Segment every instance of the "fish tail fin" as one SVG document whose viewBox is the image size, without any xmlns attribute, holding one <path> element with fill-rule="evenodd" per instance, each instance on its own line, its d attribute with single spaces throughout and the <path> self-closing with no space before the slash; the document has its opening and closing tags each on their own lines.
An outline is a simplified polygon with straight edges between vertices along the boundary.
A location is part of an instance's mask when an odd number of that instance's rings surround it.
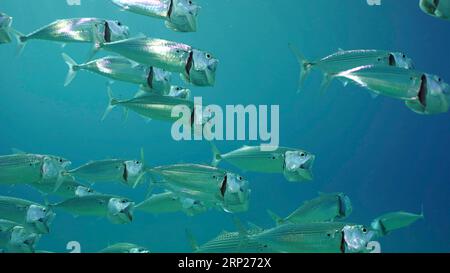
<svg viewBox="0 0 450 273">
<path fill-rule="evenodd" d="M 20 56 L 25 48 L 28 37 L 20 32 L 12 28 L 9 29 L 9 30 L 12 35 L 16 38 L 17 42 L 17 51 L 16 55 Z"/>
<path fill-rule="evenodd" d="M 425 219 L 424 212 L 424 206 L 422 203 L 421 208 L 421 214 L 420 215 L 422 219 Z"/>
<path fill-rule="evenodd" d="M 62 56 L 69 69 L 66 78 L 64 85 L 66 87 L 71 83 L 76 76 L 77 71 L 79 67 L 79 66 L 70 56 L 65 53 L 62 53 Z"/>
<path fill-rule="evenodd" d="M 217 167 L 222 159 L 222 156 L 216 145 L 211 141 L 210 143 L 213 155 L 213 157 L 211 165 L 215 167 Z"/>
<path fill-rule="evenodd" d="M 190 230 L 188 229 L 186 229 L 185 232 L 186 236 L 191 247 L 194 252 L 198 251 L 199 249 L 199 247 L 197 241 Z"/>
<path fill-rule="evenodd" d="M 102 118 L 102 121 L 104 121 L 108 115 L 116 106 L 118 102 L 113 96 L 112 89 L 109 85 L 107 88 L 107 89 L 109 100 L 109 102 L 104 114 Z"/>
<path fill-rule="evenodd" d="M 283 223 L 283 219 L 276 214 L 270 210 L 267 210 L 267 212 L 269 215 L 273 220 L 276 224 L 277 225 L 281 225 Z"/>
<path fill-rule="evenodd" d="M 313 63 L 309 62 L 298 49 L 298 48 L 293 45 L 294 44 L 289 43 L 289 47 L 296 57 L 300 65 L 300 73 L 299 78 L 298 87 L 297 91 L 300 92 L 304 82 L 307 77 L 311 71 L 313 66 Z"/>
<path fill-rule="evenodd" d="M 320 92 L 322 95 L 326 93 L 326 91 L 329 87 L 334 77 L 334 75 L 326 74 L 324 74 L 324 77 L 321 84 L 320 91 Z"/>
</svg>

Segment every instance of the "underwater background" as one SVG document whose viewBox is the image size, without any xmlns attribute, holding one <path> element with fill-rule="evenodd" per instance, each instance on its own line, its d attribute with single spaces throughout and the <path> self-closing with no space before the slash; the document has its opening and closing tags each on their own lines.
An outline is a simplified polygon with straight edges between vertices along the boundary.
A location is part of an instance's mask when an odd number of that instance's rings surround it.
<svg viewBox="0 0 450 273">
<path fill-rule="evenodd" d="M 26 34 L 59 18 L 96 17 L 119 20 L 129 26 L 133 35 L 143 33 L 149 36 L 182 42 L 212 52 L 220 61 L 215 88 L 190 87 L 195 96 L 202 96 L 204 104 L 280 105 L 280 145 L 304 149 L 315 154 L 314 181 L 306 183 L 289 183 L 280 175 L 245 173 L 225 163 L 221 167 L 243 174 L 250 181 L 252 190 L 249 212 L 236 215 L 244 222 L 248 221 L 267 228 L 275 225 L 265 210 L 269 209 L 284 217 L 304 202 L 317 196 L 318 192 L 344 192 L 352 199 L 353 212 L 348 221 L 364 224 L 387 212 L 402 210 L 419 213 L 423 204 L 425 219 L 380 239 L 382 252 L 450 252 L 450 115 L 423 116 L 413 113 L 400 101 L 382 97 L 373 99 L 366 90 L 352 85 L 345 87 L 335 80 L 325 95 L 318 93 L 322 74 L 316 71 L 307 80 L 301 94 L 296 94 L 299 66 L 287 43 L 295 44 L 309 60 L 315 60 L 341 49 L 383 49 L 403 52 L 413 59 L 417 68 L 428 73 L 439 75 L 450 82 L 450 23 L 426 15 L 419 8 L 417 0 L 382 0 L 381 6 L 369 6 L 365 0 L 285 0 L 196 0 L 202 7 L 199 16 L 199 30 L 195 33 L 175 33 L 165 28 L 162 21 L 121 11 L 108 0 L 81 0 L 81 6 L 71 6 L 64 0 L 0 0 L 0 10 L 15 18 L 13 27 Z M 16 42 L 0 46 L 0 154 L 7 155 L 15 148 L 32 153 L 60 155 L 71 160 L 73 168 L 89 161 L 110 158 L 138 159 L 141 146 L 145 151 L 146 164 L 153 166 L 183 163 L 211 163 L 212 154 L 207 141 L 175 142 L 170 135 L 171 124 L 157 121 L 147 122 L 133 113 L 124 124 L 122 111 L 117 109 L 103 122 L 99 121 L 107 104 L 106 79 L 90 73 L 80 72 L 69 87 L 63 88 L 67 68 L 60 54 L 65 51 L 78 62 L 85 61 L 91 46 L 87 44 L 69 44 L 63 48 L 60 44 L 44 41 L 30 41 L 21 56 L 16 56 Z M 79 241 L 83 252 L 96 252 L 113 243 L 130 242 L 147 247 L 153 252 L 191 252 L 185 233 L 187 227 L 201 244 L 225 230 L 235 231 L 232 215 L 213 210 L 192 218 L 182 213 L 153 216 L 136 211 L 133 223 L 128 225 L 111 225 L 108 220 L 85 217 L 76 218 L 58 210 L 50 233 L 41 239 L 38 249 L 67 253 L 66 244 L 70 241 Z M 96 191 L 126 196 L 140 203 L 148 193 L 146 185 L 134 190 L 116 183 L 94 185 Z M 0 195 L 9 195 L 43 203 L 44 199 L 38 191 L 26 186 L 0 187 Z M 116 82 L 113 86 L 115 96 L 131 97 L 138 88 L 130 84 Z M 223 153 L 246 145 L 259 145 L 257 142 L 226 141 L 215 143 Z M 59 200 L 50 196 L 50 201 Z"/>
</svg>

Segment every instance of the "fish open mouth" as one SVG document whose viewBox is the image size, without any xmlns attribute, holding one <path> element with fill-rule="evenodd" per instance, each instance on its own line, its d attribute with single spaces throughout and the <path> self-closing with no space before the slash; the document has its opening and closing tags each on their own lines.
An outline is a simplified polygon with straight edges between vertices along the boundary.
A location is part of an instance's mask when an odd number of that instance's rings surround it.
<svg viewBox="0 0 450 273">
<path fill-rule="evenodd" d="M 153 85 L 154 73 L 154 69 L 151 65 L 150 69 L 147 79 L 147 84 L 149 88 L 153 89 Z"/>
<path fill-rule="evenodd" d="M 225 193 L 227 189 L 227 175 L 225 175 L 220 190 L 222 197 L 225 197 Z"/>
<path fill-rule="evenodd" d="M 127 166 L 124 162 L 123 167 L 124 165 L 124 170 L 122 176 L 125 182 L 128 182 L 128 178 L 129 178 Z"/>
<path fill-rule="evenodd" d="M 105 26 L 104 35 L 104 39 L 106 43 L 110 43 L 111 41 L 111 30 L 109 26 L 109 24 L 106 20 L 105 23 L 105 24 L 104 28 Z"/>
<path fill-rule="evenodd" d="M 185 69 L 187 74 L 188 78 L 190 77 L 190 72 L 192 68 L 194 59 L 194 52 L 192 51 L 190 51 L 188 59 L 186 65 Z"/>
<path fill-rule="evenodd" d="M 389 59 L 388 57 L 389 65 L 390 66 L 395 66 L 397 65 L 395 57 L 393 54 L 389 54 Z"/>
<path fill-rule="evenodd" d="M 421 80 L 421 85 L 418 94 L 419 103 L 420 102 L 422 106 L 426 107 L 427 106 L 426 97 L 428 92 L 427 87 L 428 80 L 427 79 L 426 75 L 422 75 Z"/>
<path fill-rule="evenodd" d="M 170 0 L 169 3 L 169 7 L 167 15 L 168 19 L 169 17 L 170 19 L 173 12 L 173 0 Z"/>
</svg>

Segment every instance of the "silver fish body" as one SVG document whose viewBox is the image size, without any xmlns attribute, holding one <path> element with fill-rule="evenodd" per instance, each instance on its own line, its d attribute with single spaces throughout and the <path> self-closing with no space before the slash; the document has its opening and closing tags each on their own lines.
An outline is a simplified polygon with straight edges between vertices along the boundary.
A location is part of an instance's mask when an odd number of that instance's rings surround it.
<svg viewBox="0 0 450 273">
<path fill-rule="evenodd" d="M 58 184 L 58 181 L 62 182 L 65 169 L 72 163 L 68 160 L 57 156 L 20 153 L 11 155 L 0 156 L 0 184 L 8 184 L 12 185 L 17 184 L 29 184 L 51 182 Z"/>
<path fill-rule="evenodd" d="M 264 253 L 271 252 L 268 247 L 254 240 L 249 240 L 238 232 L 228 232 L 224 231 L 213 239 L 200 246 L 194 248 L 196 253 Z M 246 236 L 252 236 L 262 232 L 261 230 L 250 230 L 246 232 Z"/>
<path fill-rule="evenodd" d="M 91 195 L 69 199 L 59 203 L 52 205 L 53 207 L 67 211 L 76 216 L 95 216 L 108 218 L 113 224 L 126 224 L 132 222 L 133 218 L 134 202 L 121 197 L 110 195 L 98 194 L 96 195 Z"/>
<path fill-rule="evenodd" d="M 119 100 L 112 98 L 112 94 L 110 92 L 110 106 L 105 113 L 104 118 L 115 106 L 120 106 L 130 110 L 138 114 L 143 117 L 148 119 L 166 121 L 173 122 L 178 121 L 180 117 L 176 116 L 172 116 L 172 113 L 175 108 L 184 107 L 191 113 L 191 117 L 195 115 L 194 106 L 194 102 L 178 98 L 171 97 L 152 94 L 136 97 L 132 99 L 126 100 Z"/>
<path fill-rule="evenodd" d="M 150 252 L 147 248 L 139 246 L 135 244 L 127 243 L 118 243 L 107 247 L 99 252 L 100 253 L 124 253 L 122 254 L 129 253 L 129 254 L 134 253 L 139 254 L 150 253 Z"/>
<path fill-rule="evenodd" d="M 218 64 L 218 60 L 214 58 L 212 54 L 192 48 L 191 46 L 176 42 L 159 39 L 143 37 L 139 37 L 110 43 L 97 43 L 98 48 L 117 53 L 136 62 L 151 66 L 158 67 L 171 72 L 180 73 L 183 79 L 189 83 L 199 86 L 213 86 L 215 83 L 215 76 Z"/>
<path fill-rule="evenodd" d="M 11 42 L 11 28 L 13 20 L 13 18 L 3 13 L 0 13 L 0 44 L 6 44 Z"/>
<path fill-rule="evenodd" d="M 165 192 L 160 194 L 155 194 L 151 196 L 136 206 L 136 210 L 139 210 L 148 213 L 154 214 L 171 213 L 180 212 L 184 212 L 188 215 L 192 216 L 205 211 L 206 207 L 200 202 L 189 198 L 185 198 L 181 197 L 174 193 L 170 192 Z"/>
<path fill-rule="evenodd" d="M 20 224 L 10 221 L 0 219 L 0 252 L 13 253 L 34 253 L 36 245 L 41 236 L 28 230 Z"/>
<path fill-rule="evenodd" d="M 108 20 L 96 18 L 75 18 L 71 19 L 62 19 L 51 23 L 27 35 L 21 35 L 19 38 L 21 44 L 33 39 L 54 41 L 58 42 L 69 43 L 73 42 L 90 43 L 94 41 L 93 37 L 101 37 L 101 40 L 105 42 L 110 42 L 128 38 L 128 27 L 124 26 L 118 21 Z"/>
<path fill-rule="evenodd" d="M 251 237 L 251 239 L 267 246 L 277 252 L 288 253 L 344 253 L 367 252 L 367 245 L 373 237 L 374 233 L 363 226 L 336 222 L 337 223 L 319 223 L 297 224 L 288 224 L 279 226 L 265 231 Z"/>
<path fill-rule="evenodd" d="M 276 216 L 271 212 L 272 216 L 278 225 L 287 223 L 296 224 L 306 223 L 323 222 L 331 222 L 347 218 L 352 213 L 352 206 L 349 197 L 342 193 L 333 193 L 331 194 L 322 194 L 318 197 L 309 201 L 307 201 L 301 206 L 284 219 Z"/>
<path fill-rule="evenodd" d="M 339 73 L 335 77 L 346 79 L 352 81 L 358 85 L 370 90 L 376 94 L 403 100 L 413 100 L 419 97 L 423 82 L 423 73 L 417 71 L 404 69 L 395 67 L 363 66 Z"/>
<path fill-rule="evenodd" d="M 110 159 L 108 160 L 103 160 L 90 162 L 68 172 L 71 175 L 79 179 L 87 181 L 91 183 L 104 182 L 113 182 L 117 181 L 133 187 L 137 186 L 141 182 L 145 174 L 143 161 L 133 160 Z"/>
<path fill-rule="evenodd" d="M 214 154 L 212 166 L 216 166 L 223 160 L 241 169 L 241 170 L 265 173 L 279 173 L 284 174 L 289 181 L 295 181 L 312 180 L 313 178 L 312 169 L 315 158 L 315 156 L 307 151 L 283 147 L 279 147 L 272 151 L 263 151 L 260 146 L 246 146 L 222 155 L 217 148 L 213 144 L 213 152 Z"/>
<path fill-rule="evenodd" d="M 184 0 L 112 0 L 113 3 L 124 10 L 138 14 L 151 17 L 165 20 L 166 28 L 181 32 L 195 32 L 197 29 L 197 16 L 199 7 L 192 1 Z"/>
<path fill-rule="evenodd" d="M 65 198 L 72 198 L 86 194 L 94 194 L 93 190 L 87 187 L 82 184 L 72 180 L 73 179 L 69 179 L 65 181 L 60 186 L 55 192 L 54 185 L 50 183 L 45 183 L 35 184 L 31 185 L 42 193 L 46 195 L 52 195 L 59 196 Z"/>
<path fill-rule="evenodd" d="M 22 199 L 4 196 L 0 196 L 0 219 L 3 219 L 19 223 L 31 231 L 41 234 L 49 233 L 50 229 L 50 225 L 55 215 L 53 211 L 49 207 L 43 206 L 37 203 Z"/>
<path fill-rule="evenodd" d="M 169 166 L 157 167 L 149 170 L 149 172 L 162 178 L 162 182 L 157 184 L 164 187 L 168 190 L 185 197 L 204 202 L 208 206 L 217 206 L 228 212 L 237 212 L 246 211 L 248 208 L 249 197 L 250 193 L 249 184 L 243 177 L 214 167 L 195 164 L 179 164 Z"/>
<path fill-rule="evenodd" d="M 447 20 L 450 20 L 450 0 L 420 0 L 420 7 L 426 14 L 439 18 Z"/>
<path fill-rule="evenodd" d="M 387 235 L 396 230 L 407 227 L 419 220 L 424 219 L 423 211 L 421 214 L 417 214 L 406 212 L 400 211 L 398 212 L 393 212 L 385 214 L 373 220 L 371 224 L 372 229 L 378 232 L 378 235 L 383 236 Z"/>
</svg>

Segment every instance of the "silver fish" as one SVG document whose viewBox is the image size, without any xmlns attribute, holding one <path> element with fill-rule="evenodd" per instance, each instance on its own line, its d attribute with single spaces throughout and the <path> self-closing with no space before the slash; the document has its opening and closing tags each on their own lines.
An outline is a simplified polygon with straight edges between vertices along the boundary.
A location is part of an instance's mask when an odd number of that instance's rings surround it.
<svg viewBox="0 0 450 273">
<path fill-rule="evenodd" d="M 197 29 L 197 16 L 199 7 L 191 0 L 112 0 L 112 2 L 123 10 L 132 12 L 138 14 L 156 18 L 165 20 L 167 28 L 175 31 L 184 32 L 195 32 Z"/>
<path fill-rule="evenodd" d="M 300 207 L 285 218 L 282 218 L 270 211 L 268 212 L 277 224 L 277 225 L 289 223 L 296 224 L 318 222 L 330 222 L 347 218 L 352 213 L 352 206 L 349 197 L 342 193 L 333 193 L 331 194 L 322 194 L 318 197 L 309 201 L 307 201 Z"/>
<path fill-rule="evenodd" d="M 25 227 L 31 231 L 41 234 L 49 233 L 50 229 L 50 225 L 54 218 L 55 214 L 49 207 L 43 206 L 37 203 L 22 199 L 4 196 L 0 196 L 0 219 L 3 219 L 15 222 Z"/>
<path fill-rule="evenodd" d="M 34 253 L 36 245 L 41 236 L 28 230 L 24 227 L 17 223 L 11 221 L 5 220 L 0 219 L 0 248 L 3 252 L 12 253 Z"/>
<path fill-rule="evenodd" d="M 139 246 L 135 244 L 127 243 L 118 243 L 107 247 L 99 252 L 100 253 L 134 253 L 139 254 L 150 253 L 150 252 L 147 248 Z"/>
<path fill-rule="evenodd" d="M 171 192 L 163 192 L 165 193 L 155 194 L 145 200 L 136 206 L 136 210 L 142 211 L 148 213 L 155 214 L 170 213 L 179 212 L 183 212 L 190 216 L 194 216 L 195 215 L 203 212 L 207 209 L 202 202 L 188 198 L 181 197 Z"/>
<path fill-rule="evenodd" d="M 292 45 L 290 45 L 291 50 L 294 52 L 301 66 L 299 85 L 299 90 L 312 69 L 317 68 L 325 75 L 322 84 L 322 92 L 329 86 L 334 75 L 357 67 L 366 66 L 389 66 L 407 69 L 414 69 L 413 61 L 404 54 L 400 52 L 392 52 L 381 50 L 350 50 L 346 51 L 342 50 L 316 61 L 308 61 L 298 49 Z"/>
<path fill-rule="evenodd" d="M 431 115 L 436 114 L 445 113 L 449 111 L 450 103 L 450 86 L 446 83 L 439 77 L 434 75 L 424 74 L 422 76 L 422 80 L 418 98 L 413 100 L 409 100 L 405 102 L 406 106 L 416 113 L 426 115 Z"/>
<path fill-rule="evenodd" d="M 116 224 L 126 224 L 132 222 L 135 203 L 126 198 L 111 195 L 99 194 L 97 195 L 91 195 L 69 199 L 59 203 L 52 205 L 52 207 L 64 210 L 76 216 L 90 216 L 105 217 L 113 223 Z"/>
<path fill-rule="evenodd" d="M 263 151 L 260 146 L 246 146 L 222 155 L 215 145 L 211 143 L 213 152 L 213 160 L 212 165 L 217 166 L 221 161 L 225 161 L 245 171 L 249 171 L 267 173 L 279 173 L 284 174 L 285 178 L 290 181 L 296 181 L 313 180 L 312 168 L 316 156 L 304 150 L 282 147 L 278 147 L 272 151 Z"/>
<path fill-rule="evenodd" d="M 422 100 L 424 96 L 423 92 L 424 80 L 423 73 L 417 71 L 394 67 L 367 66 L 363 66 L 341 72 L 332 77 L 342 78 L 353 82 L 360 86 L 370 90 L 376 95 L 382 95 L 403 100 L 413 100 L 417 99 Z"/>
<path fill-rule="evenodd" d="M 191 113 L 191 123 L 195 122 L 195 109 L 194 102 L 180 98 L 158 95 L 151 93 L 146 94 L 141 92 L 134 98 L 127 100 L 118 100 L 113 97 L 112 90 L 108 87 L 109 103 L 102 118 L 103 121 L 111 111 L 118 106 L 124 107 L 126 110 L 130 110 L 136 113 L 146 119 L 153 120 L 157 120 L 173 122 L 177 121 L 181 117 L 176 117 L 172 116 L 172 113 L 175 108 L 184 107 Z"/>
<path fill-rule="evenodd" d="M 208 206 L 213 207 L 217 206 L 228 212 L 240 212 L 248 210 L 249 195 L 250 195 L 249 183 L 243 177 L 214 167 L 195 164 L 176 164 L 178 165 L 164 166 L 148 169 L 148 171 L 152 176 L 153 182 L 179 195 L 204 202 Z M 163 179 L 159 182 L 155 182 L 155 175 Z"/>
<path fill-rule="evenodd" d="M 400 211 L 398 212 L 393 212 L 385 214 L 377 218 L 372 221 L 371 226 L 373 230 L 377 231 L 379 236 L 384 236 L 389 234 L 393 231 L 410 226 L 414 223 L 419 220 L 424 219 L 424 213 L 419 214 L 415 214 L 407 212 Z"/>
<path fill-rule="evenodd" d="M 83 70 L 95 73 L 106 77 L 115 80 L 142 85 L 142 87 L 155 92 L 165 93 L 170 91 L 171 73 L 155 67 L 148 67 L 135 62 L 120 56 L 108 56 L 82 64 L 77 64 L 71 57 L 64 53 L 62 55 L 69 68 L 69 71 L 64 85 L 67 86 L 72 82 L 75 77 L 77 72 Z"/>
<path fill-rule="evenodd" d="M 450 20 L 450 0 L 420 0 L 420 7 L 423 11 L 429 15 L 439 18 L 447 20 Z"/>
<path fill-rule="evenodd" d="M 13 20 L 13 18 L 3 13 L 0 13 L 0 44 L 4 44 L 12 42 L 11 41 L 11 28 Z"/>
<path fill-rule="evenodd" d="M 258 229 L 251 229 L 242 234 L 239 232 L 230 232 L 224 231 L 216 237 L 202 245 L 198 245 L 195 239 L 189 231 L 187 231 L 187 235 L 190 242 L 192 248 L 195 253 L 264 253 L 271 252 L 268 247 L 254 240 L 249 240 L 246 238 L 260 233 L 264 230 Z"/>
<path fill-rule="evenodd" d="M 95 191 L 89 188 L 78 182 L 71 180 L 73 179 L 69 179 L 64 181 L 60 187 L 55 191 L 54 189 L 54 185 L 50 183 L 33 184 L 32 186 L 38 190 L 43 194 L 48 195 L 54 195 L 59 196 L 65 198 L 73 198 L 78 196 L 82 196 L 91 194 L 95 194 Z"/>
<path fill-rule="evenodd" d="M 0 184 L 10 184 L 8 185 L 21 184 L 53 183 L 56 191 L 64 181 L 64 176 L 65 170 L 71 163 L 70 161 L 61 157 L 49 155 L 27 154 L 19 151 L 18 153 L 11 155 L 0 156 Z"/>
<path fill-rule="evenodd" d="M 118 21 L 95 18 L 75 18 L 71 19 L 63 19 L 55 21 L 27 35 L 25 35 L 17 31 L 14 31 L 19 44 L 20 52 L 28 41 L 37 39 L 40 40 L 46 40 L 67 43 L 71 43 L 75 42 L 82 43 L 90 43 L 94 41 L 94 37 L 104 42 L 111 42 L 129 38 L 129 30 L 127 26 L 122 25 L 122 23 Z"/>
<path fill-rule="evenodd" d="M 68 171 L 68 175 L 74 176 L 79 179 L 87 181 L 91 183 L 108 182 L 114 182 L 116 181 L 121 182 L 133 188 L 137 187 L 145 179 L 145 167 L 143 150 L 141 152 L 141 160 L 131 160 L 113 159 L 94 161 L 85 164 L 75 169 Z"/>
<path fill-rule="evenodd" d="M 278 226 L 249 237 L 249 240 L 258 242 L 277 252 L 288 253 L 351 253 L 368 252 L 368 244 L 376 234 L 362 225 L 358 225 L 334 222 L 336 223 L 318 223 L 296 224 L 289 224 Z"/>
<path fill-rule="evenodd" d="M 192 48 L 191 46 L 185 44 L 159 39 L 143 37 L 138 37 L 115 42 L 105 43 L 99 40 L 96 41 L 96 50 L 101 49 L 116 53 L 142 64 L 158 67 L 171 72 L 180 73 L 183 79 L 187 82 L 199 86 L 214 86 L 218 61 L 212 54 Z"/>
</svg>

